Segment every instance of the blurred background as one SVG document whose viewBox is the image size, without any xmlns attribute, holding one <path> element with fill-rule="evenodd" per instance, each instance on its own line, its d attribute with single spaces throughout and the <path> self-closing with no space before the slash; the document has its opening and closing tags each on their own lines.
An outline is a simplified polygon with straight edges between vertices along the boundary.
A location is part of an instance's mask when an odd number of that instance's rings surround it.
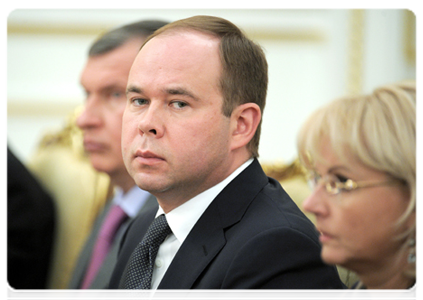
<svg viewBox="0 0 423 300">
<path fill-rule="evenodd" d="M 296 134 L 302 122 L 313 110 L 327 102 L 344 95 L 370 92 L 374 88 L 380 85 L 406 79 L 416 79 L 416 23 L 413 11 L 397 9 L 304 9 L 300 10 L 286 9 L 174 9 L 170 10 L 144 9 L 118 10 L 58 9 L 17 9 L 10 13 L 7 20 L 7 138 L 9 146 L 23 162 L 28 161 L 35 151 L 39 142 L 44 135 L 61 129 L 70 113 L 84 103 L 84 93 L 79 84 L 79 76 L 86 60 L 88 48 L 96 37 L 103 32 L 117 26 L 144 19 L 158 18 L 167 21 L 171 21 L 199 14 L 219 16 L 228 19 L 240 27 L 250 37 L 264 48 L 269 64 L 269 86 L 260 146 L 260 161 L 265 162 L 289 162 L 296 158 Z"/>
</svg>

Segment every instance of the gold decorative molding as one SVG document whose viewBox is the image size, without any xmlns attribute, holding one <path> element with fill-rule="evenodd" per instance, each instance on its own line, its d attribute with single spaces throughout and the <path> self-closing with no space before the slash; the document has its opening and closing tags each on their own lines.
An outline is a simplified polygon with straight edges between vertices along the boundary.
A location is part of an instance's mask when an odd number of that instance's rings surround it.
<svg viewBox="0 0 423 300">
<path fill-rule="evenodd" d="M 311 29 L 270 29 L 272 28 L 260 29 L 255 28 L 253 29 L 248 29 L 244 30 L 246 35 L 250 38 L 254 40 L 268 40 L 279 41 L 302 42 L 322 42 L 326 41 L 326 36 L 322 31 Z"/>
<path fill-rule="evenodd" d="M 348 65 L 347 70 L 348 74 L 347 81 L 347 93 L 350 95 L 356 95 L 362 92 L 363 59 L 364 29 L 364 24 L 365 10 L 361 9 L 354 9 L 350 11 L 350 17 L 349 15 L 350 23 L 350 35 L 348 49 Z"/>
<path fill-rule="evenodd" d="M 416 17 L 414 13 L 410 10 L 405 10 L 404 17 L 405 26 L 404 27 L 404 39 L 405 37 L 404 46 L 404 51 L 405 57 L 408 63 L 415 65 L 416 63 Z"/>
<path fill-rule="evenodd" d="M 105 26 L 99 26 L 91 25 L 87 26 L 70 24 L 64 24 L 56 23 L 54 24 L 8 24 L 7 31 L 8 35 L 70 35 L 68 36 L 77 35 L 92 35 L 96 36 L 110 29 Z"/>
<path fill-rule="evenodd" d="M 27 103 L 19 101 L 8 101 L 7 106 L 7 115 L 10 116 L 66 116 L 76 108 L 79 104 L 67 103 L 59 103 L 38 101 L 34 101 L 34 103 Z"/>
<path fill-rule="evenodd" d="M 97 36 L 105 32 L 110 29 L 105 26 L 97 25 L 92 25 L 86 26 L 71 24 L 62 24 L 58 23 L 56 24 L 9 24 L 7 30 L 8 35 L 66 35 L 70 36 L 75 35 L 92 35 Z M 261 28 L 250 28 L 245 30 L 245 32 L 250 38 L 262 40 L 276 40 L 301 42 L 305 41 L 310 42 L 321 42 L 326 40 L 324 33 L 319 30 L 311 28 L 307 29 L 293 29 L 289 28 L 283 29 Z"/>
<path fill-rule="evenodd" d="M 282 162 L 262 162 L 261 164 L 264 171 L 268 176 L 280 181 L 291 179 L 295 177 L 302 178 L 305 182 L 306 178 L 306 171 L 302 164 L 300 163 L 299 158 L 295 158 L 292 162 L 287 164 Z"/>
</svg>

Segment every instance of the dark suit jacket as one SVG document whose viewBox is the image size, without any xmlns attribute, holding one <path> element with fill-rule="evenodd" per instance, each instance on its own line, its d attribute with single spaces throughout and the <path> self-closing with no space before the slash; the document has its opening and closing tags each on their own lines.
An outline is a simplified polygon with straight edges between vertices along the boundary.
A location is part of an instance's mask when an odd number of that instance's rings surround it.
<svg viewBox="0 0 423 300">
<path fill-rule="evenodd" d="M 50 266 L 56 217 L 54 203 L 51 197 L 42 187 L 35 178 L 28 170 L 15 156 L 8 148 L 7 151 L 7 179 L 8 183 L 7 194 L 7 250 L 7 275 L 10 286 L 16 289 L 42 289 L 46 288 L 47 279 Z"/>
<path fill-rule="evenodd" d="M 113 203 L 108 203 L 99 216 L 94 224 L 93 228 L 81 252 L 77 262 L 69 284 L 69 289 L 78 289 L 81 287 L 87 268 L 88 268 L 94 246 L 102 225 Z M 122 237 L 130 223 L 134 220 L 132 219 L 127 219 L 120 227 L 113 242 L 111 250 L 107 255 L 95 278 L 94 279 L 89 288 L 92 289 L 102 289 L 107 288 L 112 273 L 117 260 L 118 252 Z M 150 195 L 139 211 L 138 215 L 144 210 L 155 209 L 159 208 L 155 196 Z"/>
<path fill-rule="evenodd" d="M 344 288 L 334 267 L 325 265 L 321 260 L 320 255 L 321 248 L 318 239 L 318 235 L 314 226 L 299 209 L 286 193 L 277 181 L 266 176 L 256 159 L 251 165 L 240 174 L 216 197 L 197 222 L 178 251 L 158 287 L 160 289 L 301 289 Z M 135 247 L 142 239 L 157 210 L 151 210 L 147 217 L 137 218 L 127 232 L 109 288 L 122 288 L 121 278 L 128 260 Z"/>
</svg>

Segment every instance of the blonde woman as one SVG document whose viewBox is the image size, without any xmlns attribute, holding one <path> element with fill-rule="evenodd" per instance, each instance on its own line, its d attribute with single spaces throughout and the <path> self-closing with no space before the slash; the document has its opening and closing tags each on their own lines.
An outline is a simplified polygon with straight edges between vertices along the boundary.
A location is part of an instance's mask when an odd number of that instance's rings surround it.
<svg viewBox="0 0 423 300">
<path fill-rule="evenodd" d="M 415 282 L 415 240 L 416 222 L 415 218 L 416 196 L 416 89 L 414 81 L 388 85 L 377 89 L 370 95 L 339 99 L 314 112 L 305 122 L 298 135 L 298 147 L 300 159 L 310 173 L 310 181 L 314 192 L 302 204 L 305 210 L 314 214 L 322 248 L 321 256 L 326 263 L 342 266 L 355 272 L 361 280 L 355 287 L 373 289 L 404 289 L 412 287 Z"/>
</svg>

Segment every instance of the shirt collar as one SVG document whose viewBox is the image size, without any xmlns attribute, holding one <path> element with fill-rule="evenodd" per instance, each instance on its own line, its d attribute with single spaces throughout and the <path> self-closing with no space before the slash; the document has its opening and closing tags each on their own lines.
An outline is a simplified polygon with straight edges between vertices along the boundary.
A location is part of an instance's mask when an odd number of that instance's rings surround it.
<svg viewBox="0 0 423 300">
<path fill-rule="evenodd" d="M 144 204 L 150 195 L 149 193 L 139 188 L 138 186 L 134 185 L 128 192 L 124 194 L 122 189 L 118 187 L 115 187 L 115 194 L 113 199 L 113 203 L 121 207 L 124 212 L 131 218 L 134 218 L 138 213 L 138 212 Z"/>
<path fill-rule="evenodd" d="M 251 158 L 237 169 L 225 179 L 216 185 L 198 195 L 166 214 L 166 218 L 170 228 L 175 236 L 179 241 L 182 244 L 185 239 L 200 217 L 211 203 L 217 196 L 230 182 L 253 162 L 253 159 Z M 159 206 L 156 217 L 164 213 L 163 209 Z"/>
</svg>

